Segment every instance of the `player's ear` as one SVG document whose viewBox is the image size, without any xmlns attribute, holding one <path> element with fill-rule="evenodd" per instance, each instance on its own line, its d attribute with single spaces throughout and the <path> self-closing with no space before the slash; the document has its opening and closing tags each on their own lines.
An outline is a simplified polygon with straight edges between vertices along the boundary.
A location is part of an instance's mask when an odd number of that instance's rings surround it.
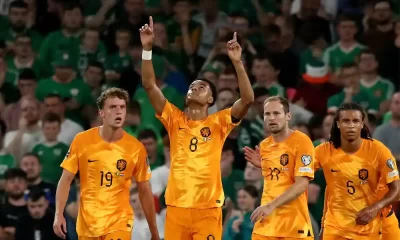
<svg viewBox="0 0 400 240">
<path fill-rule="evenodd" d="M 100 109 L 99 110 L 99 114 L 101 118 L 104 118 L 104 110 Z"/>
<path fill-rule="evenodd" d="M 337 124 L 337 128 L 340 129 L 339 121 L 337 121 L 336 124 Z"/>
<path fill-rule="evenodd" d="M 210 97 L 209 97 L 207 101 L 209 105 L 211 105 L 214 99 L 212 96 Z"/>
<path fill-rule="evenodd" d="M 291 117 L 291 112 L 288 112 L 287 114 L 286 112 L 287 120 L 290 121 L 292 116 Z"/>
</svg>

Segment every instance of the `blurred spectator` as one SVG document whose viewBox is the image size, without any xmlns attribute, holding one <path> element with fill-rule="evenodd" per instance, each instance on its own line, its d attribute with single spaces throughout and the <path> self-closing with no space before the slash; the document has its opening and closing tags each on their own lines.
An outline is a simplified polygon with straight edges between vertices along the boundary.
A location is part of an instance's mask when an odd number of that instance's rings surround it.
<svg viewBox="0 0 400 240">
<path fill-rule="evenodd" d="M 161 166 L 164 164 L 164 157 L 162 153 L 158 150 L 157 139 L 159 139 L 154 131 L 150 129 L 143 129 L 138 135 L 138 140 L 145 146 L 148 156 L 150 164 L 151 169 Z"/>
<path fill-rule="evenodd" d="M 38 156 L 42 167 L 41 172 L 41 176 L 43 180 L 55 185 L 57 184 L 61 176 L 62 170 L 60 166 L 68 151 L 69 146 L 64 143 L 59 141 L 58 138 L 61 128 L 61 119 L 57 114 L 49 112 L 43 117 L 42 124 L 42 130 L 44 138 L 44 142 L 35 145 L 32 152 Z"/>
<path fill-rule="evenodd" d="M 170 167 L 170 146 L 169 137 L 167 134 L 163 137 L 164 153 L 164 157 L 165 161 L 164 165 L 155 168 L 152 172 L 152 177 L 150 181 L 152 187 L 152 191 L 155 196 L 158 197 L 165 191 L 167 184 L 169 175 Z"/>
<path fill-rule="evenodd" d="M 151 235 L 148 226 L 142 207 L 139 199 L 139 195 L 137 189 L 133 188 L 130 193 L 130 199 L 131 205 L 134 211 L 134 226 L 132 232 L 132 240 L 141 239 L 150 239 Z M 164 228 L 165 216 L 161 216 L 160 214 L 156 214 L 156 218 L 157 226 L 160 238 L 161 239 L 165 238 L 164 237 Z"/>
<path fill-rule="evenodd" d="M 293 131 L 294 130 L 296 130 L 301 132 L 308 136 L 311 139 L 312 138 L 311 133 L 306 123 L 302 122 L 299 122 L 292 126 Z"/>
<path fill-rule="evenodd" d="M 370 113 L 377 114 L 379 111 L 379 101 L 365 88 L 361 87 L 360 78 L 360 73 L 357 65 L 353 63 L 343 65 L 338 76 L 341 80 L 344 87 L 343 91 L 339 93 L 334 95 L 328 99 L 328 104 L 327 102 L 329 112 L 335 112 L 343 102 L 355 102 L 359 104 Z"/>
<path fill-rule="evenodd" d="M 20 168 L 27 174 L 28 190 L 29 190 L 33 189 L 37 187 L 44 191 L 46 194 L 46 198 L 54 208 L 55 202 L 56 186 L 50 183 L 43 181 L 41 177 L 41 174 L 43 167 L 40 162 L 40 160 L 38 156 L 32 153 L 28 153 L 24 155 L 24 156 L 21 160 L 20 164 Z"/>
<path fill-rule="evenodd" d="M 91 94 L 94 99 L 97 99 L 100 95 L 102 90 L 106 89 L 107 87 L 112 86 L 107 84 L 103 84 L 104 76 L 104 68 L 101 62 L 89 62 L 84 74 L 83 77 L 84 82 L 88 85 L 91 91 Z"/>
<path fill-rule="evenodd" d="M 234 92 L 237 92 L 238 86 L 238 81 L 236 73 L 233 67 L 227 67 L 219 76 L 218 80 L 217 81 L 217 85 L 216 85 L 218 90 L 226 88 L 230 89 Z"/>
<path fill-rule="evenodd" d="M 295 36 L 294 32 L 292 19 L 289 17 L 281 16 L 277 16 L 275 20 L 275 24 L 280 28 L 282 35 L 283 48 L 284 50 L 288 50 L 293 53 L 296 57 L 299 57 L 302 51 L 304 51 L 306 47 L 304 42 L 299 39 L 299 37 Z"/>
<path fill-rule="evenodd" d="M 222 88 L 218 90 L 218 96 L 216 101 L 216 105 L 218 110 L 222 110 L 225 109 L 225 106 L 232 104 L 236 101 L 236 96 L 237 94 L 232 89 L 228 88 Z"/>
<path fill-rule="evenodd" d="M 237 202 L 235 197 L 237 197 L 236 192 L 243 187 L 245 183 L 244 180 L 244 174 L 243 170 L 233 169 L 234 153 L 234 147 L 229 142 L 224 144 L 222 151 L 221 164 L 221 171 L 222 181 L 224 193 L 226 198 L 230 198 L 230 199 L 235 206 Z"/>
<path fill-rule="evenodd" d="M 41 239 L 52 240 L 56 240 L 60 239 L 55 234 L 53 230 L 52 224 L 54 220 L 54 213 L 49 207 L 49 203 L 43 190 L 39 188 L 32 188 L 27 197 L 27 203 L 28 213 L 21 216 L 18 221 L 16 228 L 15 240 L 34 240 Z"/>
<path fill-rule="evenodd" d="M 395 32 L 396 36 L 395 40 L 391 43 L 383 54 L 381 54 L 385 57 L 381 59 L 379 59 L 379 71 L 382 75 L 382 76 L 391 80 L 395 85 L 396 90 L 398 90 L 400 85 L 400 68 L 397 67 L 400 65 L 400 18 L 396 20 L 395 27 Z"/>
<path fill-rule="evenodd" d="M 80 125 L 73 121 L 67 118 L 65 118 L 65 111 L 66 107 L 64 102 L 60 95 L 56 94 L 48 94 L 44 99 L 44 104 L 45 112 L 47 113 L 51 113 L 55 114 L 60 118 L 61 122 L 61 129 L 59 134 L 58 135 L 58 140 L 68 145 L 71 143 L 74 138 L 76 134 L 83 131 L 83 129 Z"/>
<path fill-rule="evenodd" d="M 259 196 L 258 191 L 254 186 L 247 186 L 237 191 L 237 198 L 238 208 L 240 212 L 239 216 L 235 216 L 230 219 L 227 224 L 223 234 L 223 240 L 246 240 L 251 239 L 254 223 L 251 222 L 250 217 L 252 213 L 255 209 L 257 207 L 256 203 Z"/>
<path fill-rule="evenodd" d="M 6 152 L 10 153 L 19 161 L 23 155 L 31 151 L 36 143 L 41 141 L 43 138 L 43 136 L 40 129 L 39 122 L 40 117 L 39 112 L 39 104 L 33 99 L 28 97 L 21 100 L 21 111 L 20 118 L 18 122 L 18 129 L 13 131 L 7 132 L 4 139 L 4 148 Z"/>
<path fill-rule="evenodd" d="M 18 168 L 11 168 L 6 171 L 5 176 L 5 192 L 6 194 L 4 200 L 0 206 L 0 224 L 4 234 L 5 239 L 14 239 L 15 233 L 15 229 L 17 225 L 20 216 L 27 212 L 26 202 L 24 197 L 24 193 L 27 188 L 27 176 L 25 172 Z"/>
<path fill-rule="evenodd" d="M 129 67 L 131 64 L 131 57 L 129 53 L 129 46 L 131 39 L 131 33 L 129 29 L 122 27 L 116 30 L 115 39 L 115 43 L 118 49 L 118 51 L 107 57 L 105 65 L 105 74 L 108 81 L 113 82 L 119 81 L 123 69 Z"/>
<path fill-rule="evenodd" d="M 247 162 L 246 167 L 244 171 L 244 175 L 245 185 L 250 185 L 255 187 L 258 190 L 260 197 L 263 190 L 263 178 L 261 169 L 256 167 L 249 162 Z"/>
<path fill-rule="evenodd" d="M 329 140 L 331 128 L 334 120 L 335 114 L 333 113 L 329 113 L 324 117 L 322 125 L 322 138 L 314 140 L 313 143 L 315 147 L 316 147 L 321 144 L 321 143 L 326 142 Z"/>
<path fill-rule="evenodd" d="M 16 161 L 14 157 L 10 154 L 4 151 L 3 148 L 2 141 L 4 137 L 6 129 L 6 126 L 4 122 L 0 120 L 0 167 L 0 191 L 4 190 L 5 181 L 4 180 L 5 175 L 4 175 L 7 170 L 16 166 Z"/>
</svg>

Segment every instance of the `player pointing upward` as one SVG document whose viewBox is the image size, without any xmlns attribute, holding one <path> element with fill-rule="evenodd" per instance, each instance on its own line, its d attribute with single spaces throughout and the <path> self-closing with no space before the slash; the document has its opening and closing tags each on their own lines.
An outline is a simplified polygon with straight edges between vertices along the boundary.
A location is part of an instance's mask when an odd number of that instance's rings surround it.
<svg viewBox="0 0 400 240">
<path fill-rule="evenodd" d="M 80 192 L 80 207 L 76 226 L 79 240 L 131 240 L 131 232 L 133 225 L 133 213 L 129 199 L 129 191 L 132 177 L 136 181 L 141 201 L 152 235 L 152 240 L 159 240 L 156 224 L 154 201 L 149 181 L 151 173 L 144 146 L 136 139 L 125 132 L 122 128 L 126 115 L 126 107 L 129 97 L 127 91 L 117 88 L 110 88 L 103 92 L 97 101 L 100 115 L 103 121 L 103 125 L 78 134 L 71 144 L 70 149 L 61 165 L 64 170 L 58 185 L 56 196 L 56 212 L 54 224 L 54 230 L 57 235 L 65 239 L 66 226 L 63 215 L 71 183 L 75 175 L 79 171 L 81 185 Z"/>
<path fill-rule="evenodd" d="M 142 76 L 142 83 L 156 112 L 157 116 L 167 129 L 170 139 L 171 168 L 166 193 L 167 215 L 166 213 L 165 240 L 171 240 L 202 239 L 217 240 L 222 238 L 222 214 L 221 207 L 224 201 L 224 196 L 221 179 L 220 164 L 223 144 L 230 131 L 240 123 L 254 99 L 254 94 L 243 64 L 241 60 L 241 48 L 234 33 L 234 38 L 227 44 L 229 56 L 236 70 L 238 77 L 241 98 L 230 108 L 208 116 L 208 108 L 216 101 L 216 93 L 214 85 L 206 79 L 197 79 L 189 87 L 186 103 L 187 107 L 185 113 L 167 101 L 157 84 L 151 59 L 153 39 L 153 22 L 150 16 L 150 24 L 143 26 L 140 30 L 141 39 L 143 47 Z"/>
</svg>

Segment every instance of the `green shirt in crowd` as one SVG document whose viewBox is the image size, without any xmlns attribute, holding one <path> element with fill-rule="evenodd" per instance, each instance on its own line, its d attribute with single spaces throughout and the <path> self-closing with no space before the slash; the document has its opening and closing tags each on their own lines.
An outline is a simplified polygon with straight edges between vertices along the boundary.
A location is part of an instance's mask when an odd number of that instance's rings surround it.
<svg viewBox="0 0 400 240">
<path fill-rule="evenodd" d="M 365 109 L 372 113 L 376 113 L 378 112 L 380 107 L 379 102 L 373 95 L 371 95 L 369 91 L 362 87 L 361 86 L 359 92 L 352 97 L 352 101 L 359 104 Z M 345 99 L 345 95 L 344 91 L 341 91 L 341 92 L 330 97 L 327 104 L 328 110 L 331 108 L 339 108 L 342 103 L 343 103 Z"/>
<path fill-rule="evenodd" d="M 245 186 L 244 174 L 243 170 L 233 169 L 230 175 L 222 178 L 223 189 L 225 196 L 225 198 L 229 197 L 236 206 L 237 191 Z"/>
<path fill-rule="evenodd" d="M 77 66 L 75 66 L 78 71 L 79 77 L 82 78 L 90 62 L 97 62 L 104 63 L 106 59 L 107 55 L 107 51 L 103 43 L 101 42 L 100 42 L 95 52 L 90 52 L 86 51 L 81 45 L 78 49 L 78 56 Z"/>
<path fill-rule="evenodd" d="M 108 56 L 105 63 L 105 70 L 108 71 L 114 71 L 118 73 L 122 73 L 123 69 L 131 65 L 132 59 L 131 61 L 131 56 L 127 53 L 124 54 L 116 53 L 115 54 Z"/>
<path fill-rule="evenodd" d="M 40 81 L 37 86 L 36 91 L 36 96 L 39 101 L 43 101 L 46 96 L 50 94 L 58 94 L 64 99 L 73 99 L 78 102 L 81 106 L 81 108 L 72 110 L 66 111 L 66 117 L 84 126 L 84 121 L 79 111 L 86 105 L 95 106 L 95 101 L 91 94 L 91 91 L 89 87 L 83 80 L 79 79 L 75 79 L 68 83 L 60 83 L 55 81 L 51 78 L 47 78 Z"/>
<path fill-rule="evenodd" d="M 7 59 L 7 63 L 8 67 L 11 71 L 15 73 L 16 76 L 19 76 L 19 72 L 20 74 L 22 70 L 26 68 L 31 68 L 34 72 L 38 80 L 49 77 L 51 76 L 51 72 L 49 70 L 49 66 L 45 66 L 40 60 L 39 58 L 36 58 L 33 63 L 30 67 L 22 66 L 18 65 L 16 62 L 15 58 L 10 57 L 8 58 Z"/>
<path fill-rule="evenodd" d="M 4 179 L 4 175 L 7 170 L 16 166 L 16 161 L 12 155 L 11 154 L 3 153 L 5 152 L 0 152 L 0 179 L 2 180 Z"/>
<path fill-rule="evenodd" d="M 354 62 L 356 58 L 365 47 L 365 46 L 358 43 L 355 44 L 352 49 L 344 50 L 341 46 L 339 42 L 335 44 L 334 44 L 325 50 L 325 51 L 323 55 L 323 61 L 330 67 L 333 72 L 337 71 L 341 67 L 345 64 L 352 63 Z"/>
<path fill-rule="evenodd" d="M 312 65 L 316 62 L 320 62 L 322 60 L 315 57 L 314 56 L 312 52 L 311 48 L 308 48 L 308 49 L 302 52 L 300 56 L 300 74 L 302 74 L 306 73 L 306 68 L 307 64 Z"/>
<path fill-rule="evenodd" d="M 18 35 L 25 35 L 30 37 L 31 39 L 32 49 L 35 51 L 40 48 L 43 41 L 43 37 L 37 32 L 34 30 L 30 29 L 26 29 L 19 33 L 15 32 L 10 26 L 11 25 L 7 25 L 6 27 L 1 29 L 0 34 L 0 39 L 5 41 L 7 43 L 14 43 L 15 39 Z"/>
<path fill-rule="evenodd" d="M 277 82 L 274 82 L 268 89 L 270 97 L 271 96 L 279 96 L 284 97 L 286 96 L 286 92 L 284 87 Z M 259 87 L 264 87 L 257 83 L 254 83 L 252 87 L 254 88 Z"/>
<path fill-rule="evenodd" d="M 379 100 L 379 104 L 385 101 L 390 100 L 395 90 L 394 84 L 390 81 L 379 76 L 378 76 L 376 81 L 375 83 L 371 85 L 361 80 L 361 86 L 367 90 L 372 95 Z"/>
<path fill-rule="evenodd" d="M 40 162 L 42 167 L 41 176 L 43 180 L 53 184 L 57 184 L 60 178 L 62 173 L 62 169 L 60 166 L 70 147 L 63 143 L 59 142 L 51 146 L 45 143 L 36 144 L 32 151 L 39 156 Z"/>
</svg>

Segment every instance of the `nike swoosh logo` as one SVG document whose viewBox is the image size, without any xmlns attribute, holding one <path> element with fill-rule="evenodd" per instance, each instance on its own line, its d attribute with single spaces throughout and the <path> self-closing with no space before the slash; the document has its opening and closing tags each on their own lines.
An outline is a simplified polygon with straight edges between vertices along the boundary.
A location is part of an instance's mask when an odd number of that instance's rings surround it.
<svg viewBox="0 0 400 240">
<path fill-rule="evenodd" d="M 331 169 L 331 172 L 339 172 L 339 170 Z"/>
<path fill-rule="evenodd" d="M 186 128 L 183 128 L 179 127 L 179 130 L 184 130 Z"/>
<path fill-rule="evenodd" d="M 99 160 L 88 160 L 89 163 L 95 162 Z"/>
</svg>

